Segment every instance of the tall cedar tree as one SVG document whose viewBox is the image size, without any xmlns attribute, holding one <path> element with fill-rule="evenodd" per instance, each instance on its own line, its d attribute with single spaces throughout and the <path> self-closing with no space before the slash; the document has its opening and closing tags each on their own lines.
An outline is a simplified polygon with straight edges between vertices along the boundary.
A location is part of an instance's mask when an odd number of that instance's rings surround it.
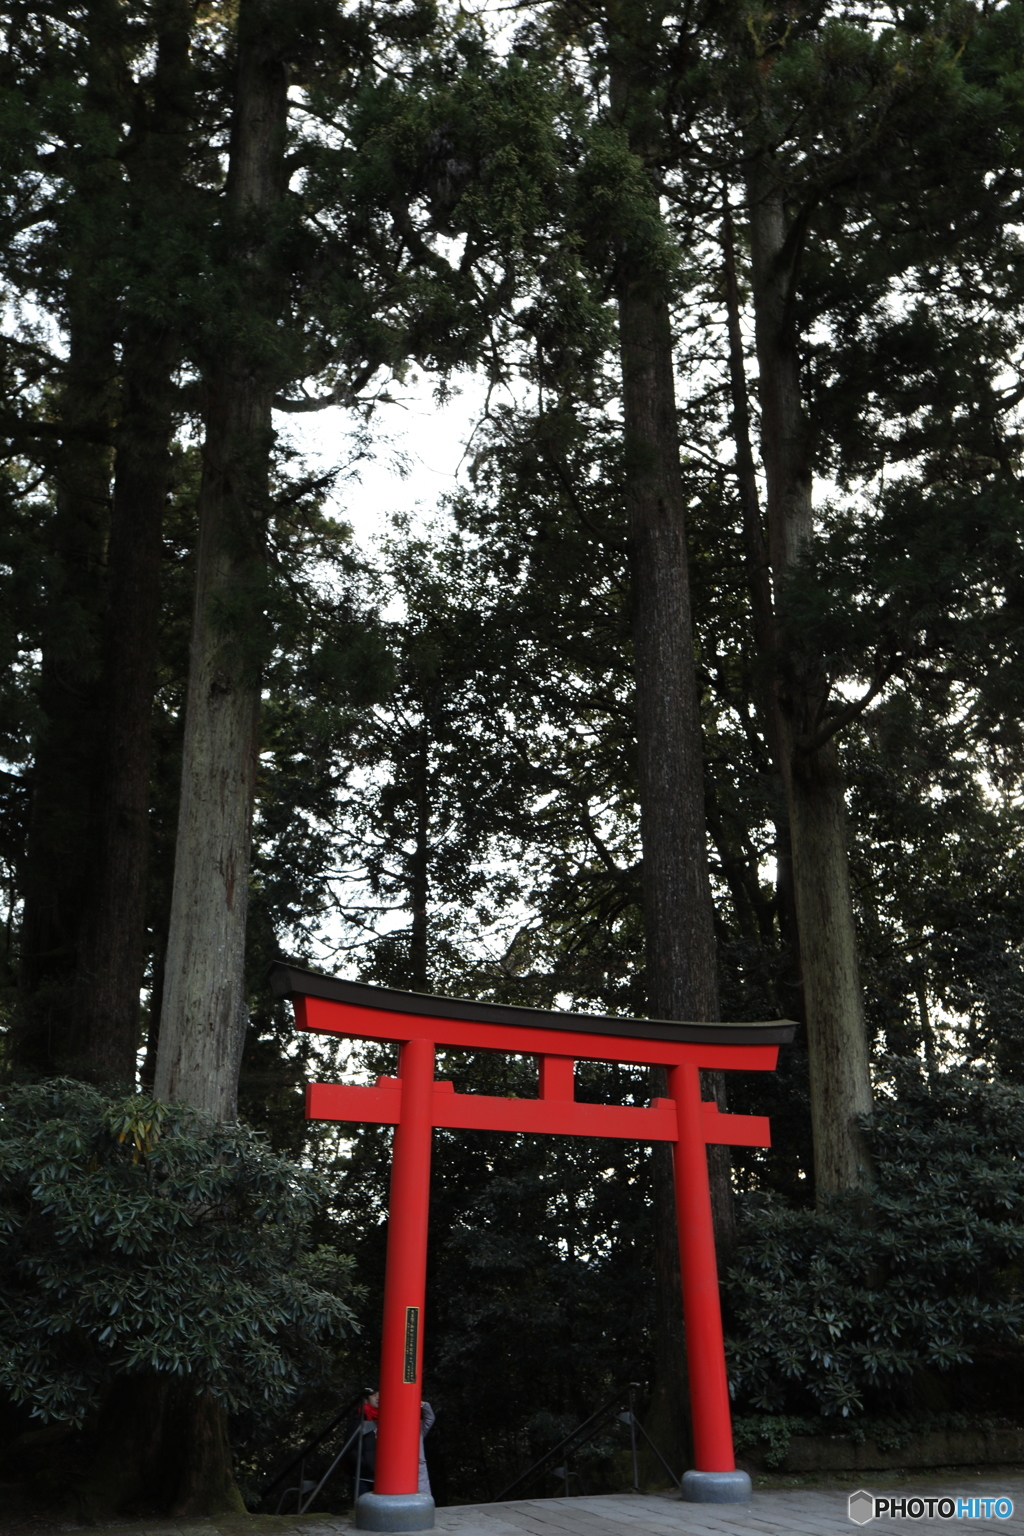
<svg viewBox="0 0 1024 1536">
<path fill-rule="evenodd" d="M 159 1099 L 192 1103 L 222 1121 L 236 1118 L 237 1086 L 247 1018 L 244 993 L 244 958 L 261 684 L 258 635 L 245 644 L 243 630 L 257 615 L 244 612 L 260 591 L 273 441 L 272 409 L 276 381 L 267 338 L 283 306 L 273 244 L 285 188 L 288 73 L 280 35 L 280 7 L 271 0 L 243 0 L 238 13 L 236 78 L 225 207 L 239 283 L 233 333 L 210 363 L 205 382 L 205 428 L 193 625 L 174 879 L 154 1091 Z"/>
<path fill-rule="evenodd" d="M 139 1038 L 139 998 L 146 958 L 146 911 L 153 700 L 159 624 L 163 518 L 169 488 L 177 390 L 175 376 L 182 349 L 182 320 L 175 304 L 161 305 L 156 295 L 165 283 L 172 289 L 186 229 L 184 176 L 190 141 L 193 86 L 189 50 L 192 12 L 185 0 L 160 0 L 151 10 L 157 51 L 150 95 L 139 88 L 136 117 L 124 151 L 127 180 L 126 234 L 147 265 L 135 280 L 139 292 L 123 326 L 120 412 L 114 439 L 115 459 L 102 664 L 103 725 L 88 901 L 80 937 L 75 992 L 75 1034 L 90 1078 L 129 1085 L 134 1078 Z"/>
<path fill-rule="evenodd" d="M 845 228 L 895 199 L 907 219 L 930 174 L 907 159 L 905 148 L 957 106 L 957 83 L 942 33 L 918 40 L 889 30 L 874 38 L 844 18 L 805 17 L 800 27 L 782 29 L 761 12 L 742 13 L 748 22 L 729 106 L 738 123 L 736 161 L 743 166 L 760 410 L 760 444 L 765 483 L 767 538 L 761 533 L 742 360 L 731 217 L 727 207 L 723 237 L 737 468 L 744 511 L 754 627 L 761 654 L 763 731 L 785 794 L 780 838 L 782 889 L 787 896 L 791 871 L 808 1047 L 816 1190 L 820 1198 L 856 1187 L 871 1171 L 858 1120 L 872 1109 L 871 1079 L 846 831 L 846 793 L 838 733 L 877 699 L 900 664 L 887 625 L 880 625 L 860 697 L 849 702 L 835 697 L 836 666 L 800 623 L 791 598 L 819 538 L 811 487 L 826 444 L 846 430 L 811 395 L 808 330 L 848 301 L 843 277 L 825 254 Z M 864 307 L 872 309 L 901 270 L 887 248 L 860 291 Z"/>
<path fill-rule="evenodd" d="M 161 0 L 144 18 L 98 3 L 62 27 L 39 26 L 48 66 L 29 94 L 40 136 L 48 129 L 62 141 L 46 169 L 55 186 L 37 215 L 36 271 L 13 272 L 16 283 L 61 316 L 68 339 L 67 361 L 54 357 L 56 464 L 41 460 L 57 482 L 48 578 L 50 600 L 43 635 L 21 939 L 20 1019 L 10 1041 L 14 1068 L 126 1084 L 134 1079 L 145 943 L 151 729 L 163 510 L 168 488 L 181 321 L 176 312 L 181 263 L 190 243 L 183 201 L 183 176 L 191 138 L 190 10 L 178 0 Z M 80 95 L 65 90 L 81 53 L 85 80 Z M 30 28 L 16 34 L 25 49 Z"/>
<path fill-rule="evenodd" d="M 617 307 L 633 618 L 647 1005 L 651 1017 L 703 1019 L 719 1018 L 716 954 L 704 808 L 703 761 L 686 536 L 686 507 L 680 470 L 670 306 L 673 297 L 675 252 L 659 208 L 662 175 L 673 151 L 664 134 L 660 103 L 668 72 L 677 70 L 690 48 L 689 28 L 674 6 L 655 3 L 631 7 L 598 5 L 551 13 L 554 28 L 565 28 L 590 45 L 587 61 L 599 103 L 592 131 L 592 158 L 603 166 L 588 176 L 597 200 L 591 214 L 591 236 L 604 223 L 594 251 L 608 272 Z M 679 1445 L 687 1418 L 677 1242 L 669 1148 L 654 1148 L 659 1349 L 653 1421 L 664 1442 Z M 715 1148 L 710 1160 L 717 1239 L 724 1259 L 733 1245 L 733 1222 L 728 1151 Z M 724 1104 L 724 1085 L 719 1074 L 710 1086 Z M 665 1091 L 656 1074 L 653 1091 Z"/>
<path fill-rule="evenodd" d="M 36 161 L 48 129 L 57 138 L 56 169 L 62 193 L 53 231 L 63 245 L 66 280 L 55 296 L 65 324 L 67 353 L 57 389 L 54 473 L 55 501 L 48 552 L 55 578 L 41 639 L 42 659 L 38 689 L 39 722 L 34 745 L 20 943 L 20 1016 L 11 1042 L 14 1064 L 40 1074 L 81 1069 L 82 1050 L 72 1031 L 80 923 L 90 900 L 89 863 L 83 846 L 92 820 L 97 762 L 101 747 L 102 637 L 106 596 L 106 553 L 109 536 L 112 436 L 116 410 L 115 309 L 112 288 L 110 236 L 122 226 L 123 186 L 116 155 L 121 139 L 127 42 L 121 8 L 107 0 L 94 0 L 64 34 L 60 26 L 21 31 L 12 54 L 28 70 L 33 66 L 67 79 L 80 70 L 80 93 L 62 114 L 43 90 L 30 96 L 38 110 Z"/>
<path fill-rule="evenodd" d="M 871 1113 L 872 1092 L 845 832 L 845 794 L 834 731 L 823 727 L 829 688 L 820 659 L 791 644 L 772 681 L 768 698 L 769 737 L 776 752 L 785 793 L 810 1071 L 816 1190 L 823 1196 L 853 1187 L 866 1175 L 868 1158 L 858 1128 L 858 1117 Z M 756 325 L 762 453 L 767 491 L 768 554 L 774 593 L 781 595 L 813 532 L 812 479 L 797 350 L 792 332 L 792 293 L 800 248 L 787 240 L 782 187 L 770 176 L 762 155 L 751 170 L 749 227 Z M 778 627 L 770 638 L 769 655 L 779 658 Z"/>
</svg>

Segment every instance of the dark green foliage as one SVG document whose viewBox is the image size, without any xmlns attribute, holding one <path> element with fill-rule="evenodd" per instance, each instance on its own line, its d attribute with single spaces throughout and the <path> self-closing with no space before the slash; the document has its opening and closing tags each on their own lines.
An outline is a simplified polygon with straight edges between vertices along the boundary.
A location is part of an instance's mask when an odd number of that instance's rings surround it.
<svg viewBox="0 0 1024 1536">
<path fill-rule="evenodd" d="M 1002 1408 L 1006 1392 L 985 1393 L 982 1366 L 994 1357 L 1019 1376 L 1024 1318 L 1024 1172 L 1019 1153 L 1024 1140 L 1024 1090 L 967 1068 L 924 1077 L 909 1064 L 889 1059 L 889 1075 L 867 1129 L 878 1181 L 870 1200 L 838 1200 L 817 1211 L 790 1208 L 772 1197 L 749 1195 L 741 1201 L 740 1246 L 726 1286 L 731 1313 L 730 1374 L 738 1405 L 750 1411 L 846 1417 L 933 1405 L 936 1391 L 945 1408 Z"/>
<path fill-rule="evenodd" d="M 1019 809 L 1010 795 L 978 781 L 977 732 L 971 721 L 928 708 L 927 701 L 903 693 L 886 701 L 850 743 L 851 821 L 858 834 L 853 875 L 860 894 L 860 916 L 870 1024 L 877 1038 L 898 1054 L 940 1061 L 952 1025 L 970 1057 L 989 1061 L 1002 1076 L 1019 1083 L 1024 1065 L 1024 954 L 1021 947 L 1024 889 Z"/>
<path fill-rule="evenodd" d="M 0 1019 L 5 1027 L 16 995 L 17 943 L 13 914 L 24 879 L 24 863 L 30 811 L 26 767 L 35 708 L 34 685 L 37 679 L 37 650 L 44 609 L 42 594 L 46 557 L 40 533 L 50 520 L 48 507 L 34 503 L 23 473 L 13 472 L 0 479 L 0 734 L 0 900 L 6 919 L 0 932 Z"/>
<path fill-rule="evenodd" d="M 278 1407 L 331 1368 L 333 1344 L 352 1327 L 350 1264 L 335 1251 L 309 1247 L 308 1224 L 327 1196 L 320 1176 L 277 1157 L 259 1135 L 243 1127 L 202 1123 L 186 1108 L 162 1106 L 142 1096 L 118 1102 L 83 1084 L 57 1080 L 6 1091 L 0 1155 L 0 1228 L 3 1236 L 0 1386 L 41 1421 L 80 1422 L 115 1379 L 153 1374 L 183 1377 L 233 1407 Z"/>
<path fill-rule="evenodd" d="M 840 1427 L 833 1419 L 824 1425 L 820 1418 L 797 1415 L 749 1414 L 733 1418 L 734 1443 L 738 1457 L 752 1459 L 770 1469 L 778 1468 L 785 1461 L 793 1436 L 819 1436 L 825 1428 L 832 1440 L 838 1429 L 849 1444 L 858 1446 L 870 1441 L 882 1451 L 901 1450 L 916 1439 L 931 1432 L 984 1431 L 1000 1427 L 1001 1413 L 986 1416 L 979 1413 L 911 1411 L 844 1420 Z"/>
<path fill-rule="evenodd" d="M 473 18 L 420 4 L 351 10 L 317 0 L 274 6 L 295 83 L 287 197 L 272 231 L 227 229 L 221 198 L 233 45 L 226 11 L 192 38 L 195 97 L 182 201 L 139 172 L 158 6 L 11 7 L 0 93 L 12 322 L 3 357 L 3 419 L 12 445 L 0 494 L 0 847 L 6 926 L 0 981 L 13 994 L 30 784 L 39 775 L 40 653 L 92 689 L 105 568 L 56 553 L 55 470 L 61 444 L 96 453 L 109 480 L 110 428 L 61 405 L 68 360 L 37 315 L 69 330 L 72 257 L 117 342 L 140 319 L 182 327 L 181 415 L 196 415 L 201 371 L 232 340 L 269 364 L 287 410 L 334 402 L 360 411 L 351 459 L 369 451 L 372 412 L 411 358 L 444 374 L 468 360 L 483 364 L 496 387 L 451 533 L 391 538 L 386 576 L 374 591 L 316 482 L 278 445 L 263 568 L 225 617 L 266 685 L 248 942 L 249 1032 L 239 1099 L 244 1117 L 335 1181 L 290 1169 L 247 1132 L 200 1134 L 171 1116 L 139 1161 L 114 1138 L 114 1104 L 71 1085 L 13 1092 L 2 1150 L 10 1352 L 2 1381 L 42 1415 L 78 1417 L 118 1372 L 183 1368 L 239 1408 L 255 1488 L 260 1448 L 333 1411 L 329 1331 L 348 1317 L 303 1235 L 355 1253 L 367 1283 L 346 1391 L 376 1375 L 389 1133 L 364 1127 L 340 1157 L 334 1132 L 301 1122 L 302 1079 L 335 1074 L 262 989 L 266 963 L 283 951 L 310 959 L 344 907 L 344 951 L 368 979 L 512 1001 L 644 1012 L 636 774 L 613 285 L 624 258 L 670 274 L 676 295 L 680 410 L 724 1016 L 743 1019 L 797 1011 L 771 868 L 779 806 L 756 700 L 766 661 L 753 644 L 721 339 L 721 198 L 734 206 L 740 290 L 745 289 L 746 152 L 767 133 L 803 260 L 793 300 L 815 465 L 834 485 L 814 555 L 787 591 L 789 621 L 824 659 L 837 702 L 889 679 L 844 744 L 868 1021 L 874 1040 L 908 1060 L 871 1128 L 881 1180 L 873 1209 L 796 1209 L 810 1195 L 806 1059 L 798 1042 L 778 1070 L 730 1083 L 731 1108 L 772 1114 L 775 1147 L 733 1157 L 748 1221 L 732 1294 L 738 1403 L 781 1426 L 918 1407 L 931 1392 L 990 1410 L 984 1360 L 1020 1365 L 1019 1092 L 955 1074 L 916 1075 L 956 1043 L 1018 1082 L 1024 1072 L 1020 770 L 1022 569 L 1018 407 L 1021 6 L 884 21 L 737 7 L 714 20 L 671 5 L 634 6 L 628 68 L 650 102 L 665 220 L 656 219 L 620 129 L 599 125 L 611 59 L 600 6 L 566 7 L 496 57 Z M 626 1375 L 651 1371 L 650 1169 L 646 1153 L 618 1145 L 437 1133 L 426 1386 L 440 1417 L 429 1447 L 440 1496 L 485 1497 Z M 159 997 L 174 839 L 199 453 L 179 450 L 179 481 L 167 512 L 147 923 L 151 982 Z M 265 235 L 282 324 L 239 309 L 235 248 Z M 442 1071 L 467 1090 L 533 1092 L 529 1065 L 453 1058 Z M 89 818 L 59 792 L 58 865 L 82 865 Z M 646 1085 L 587 1069 L 581 1093 L 646 1096 Z M 376 617 L 395 592 L 404 616 Z"/>
</svg>

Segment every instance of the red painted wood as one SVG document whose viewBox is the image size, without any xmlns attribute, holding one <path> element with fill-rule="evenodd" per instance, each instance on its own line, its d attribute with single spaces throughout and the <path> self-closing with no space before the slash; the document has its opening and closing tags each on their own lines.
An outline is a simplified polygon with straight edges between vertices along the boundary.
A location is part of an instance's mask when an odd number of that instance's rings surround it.
<svg viewBox="0 0 1024 1536">
<path fill-rule="evenodd" d="M 539 1066 L 539 1098 L 547 1100 L 573 1100 L 575 1092 L 575 1061 L 571 1058 L 560 1056 L 541 1056 Z"/>
<path fill-rule="evenodd" d="M 470 1129 L 524 1133 L 617 1138 L 647 1141 L 674 1140 L 676 1136 L 675 1108 L 661 1109 L 584 1104 L 563 1100 L 531 1100 L 456 1094 L 434 1098 L 435 1126 L 452 1129 Z"/>
<path fill-rule="evenodd" d="M 422 1337 L 432 1127 L 674 1141 L 675 1191 L 696 1463 L 698 1470 L 727 1471 L 735 1468 L 706 1154 L 708 1142 L 756 1146 L 770 1146 L 770 1125 L 765 1117 L 722 1114 L 716 1104 L 701 1101 L 699 1068 L 773 1070 L 779 1053 L 776 1045 L 711 1045 L 418 1016 L 311 997 L 293 997 L 297 1022 L 302 1028 L 353 1037 L 401 1042 L 400 1079 L 380 1078 L 374 1086 L 312 1084 L 307 1087 L 307 1116 L 319 1119 L 395 1124 L 381 1366 L 381 1411 L 375 1488 L 382 1493 L 413 1492 L 417 1485 Z M 539 1056 L 539 1098 L 515 1099 L 456 1093 L 451 1082 L 433 1080 L 435 1045 Z M 670 1099 L 655 1099 L 649 1108 L 583 1104 L 574 1100 L 574 1063 L 582 1059 L 668 1066 Z M 404 1380 L 408 1307 L 419 1308 L 414 1382 Z"/>
<path fill-rule="evenodd" d="M 675 1193 L 680 1252 L 687 1356 L 696 1469 L 703 1471 L 731 1471 L 735 1468 L 708 1172 L 702 1120 L 706 1106 L 702 1105 L 698 1068 L 686 1063 L 669 1071 L 669 1090 L 677 1108 L 679 1135 L 674 1148 Z"/>
<path fill-rule="evenodd" d="M 431 1117 L 435 1127 L 540 1134 L 573 1135 L 647 1141 L 677 1140 L 677 1112 L 673 1099 L 656 1099 L 650 1108 L 583 1104 L 562 1097 L 532 1100 L 456 1094 L 450 1082 L 434 1081 Z M 388 1124 L 399 1123 L 401 1100 L 397 1079 L 379 1079 L 376 1086 L 309 1084 L 306 1091 L 306 1114 L 313 1119 Z M 714 1102 L 704 1102 L 701 1107 L 703 1141 L 733 1145 L 770 1146 L 770 1121 L 765 1117 L 722 1114 Z"/>
<path fill-rule="evenodd" d="M 710 1144 L 739 1145 L 770 1148 L 771 1144 L 770 1118 L 761 1116 L 739 1115 L 721 1112 L 714 1101 L 702 1101 L 703 1140 Z M 655 1100 L 655 1106 L 661 1101 Z"/>
<path fill-rule="evenodd" d="M 559 1031 L 467 1021 L 424 1018 L 308 997 L 293 998 L 298 1027 L 350 1037 L 402 1042 L 415 1034 L 440 1046 L 531 1055 L 670 1066 L 688 1062 L 705 1069 L 746 1070 L 775 1070 L 779 1049 L 777 1045 L 709 1045 Z"/>
<path fill-rule="evenodd" d="M 428 1227 L 434 1069 L 434 1047 L 428 1039 L 405 1042 L 400 1053 L 400 1087 L 348 1090 L 400 1099 L 400 1112 L 393 1145 L 383 1312 L 379 1421 L 374 1491 L 382 1494 L 416 1493 L 418 1481 L 424 1307 Z M 413 1381 L 406 1380 L 407 1309 L 417 1308 Z"/>
<path fill-rule="evenodd" d="M 349 1121 L 376 1124 L 397 1124 L 400 1117 L 401 1096 L 398 1087 L 362 1086 L 312 1083 L 306 1086 L 306 1117 L 315 1120 Z"/>
</svg>

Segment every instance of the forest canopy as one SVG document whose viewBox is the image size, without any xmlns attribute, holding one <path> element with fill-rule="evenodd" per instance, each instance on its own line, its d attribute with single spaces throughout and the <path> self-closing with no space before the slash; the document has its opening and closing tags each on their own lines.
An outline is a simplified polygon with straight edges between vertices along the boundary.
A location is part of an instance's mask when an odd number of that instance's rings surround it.
<svg viewBox="0 0 1024 1536">
<path fill-rule="evenodd" d="M 773 1118 L 773 1150 L 712 1149 L 712 1189 L 737 1421 L 820 1422 L 950 1413 L 1020 1417 L 997 1362 L 1021 1359 L 1020 1093 L 1024 1090 L 1024 528 L 1021 487 L 1024 10 L 1019 3 L 923 5 L 575 0 L 476 12 L 438 0 L 90 0 L 2 6 L 0 618 L 0 987 L 4 1300 L 35 1319 L 0 1380 L 9 1440 L 42 1415 L 117 1458 L 130 1416 L 190 1470 L 163 1485 L 163 1505 L 201 1514 L 235 1501 L 227 1439 L 251 1501 L 272 1461 L 376 1371 L 388 1149 L 380 1127 L 339 1134 L 303 1121 L 301 1084 L 323 1068 L 389 1072 L 393 1056 L 301 1041 L 264 979 L 276 959 L 420 992 L 665 1019 L 795 1020 L 777 1074 L 705 1075 L 704 1096 Z M 427 1348 L 439 1498 L 488 1497 L 622 1381 L 643 1380 L 645 1424 L 681 1465 L 689 1435 L 668 1150 L 437 1132 Z M 99 1316 L 123 1282 L 118 1237 L 77 1257 L 97 1315 L 72 1341 L 54 1255 L 87 1218 L 60 1203 L 72 1190 L 97 1219 L 159 1232 L 198 1287 L 211 1251 L 251 1260 L 202 1327 L 120 1345 Z M 415 470 L 368 520 L 359 475 L 395 433 L 411 391 L 450 411 L 460 389 L 476 400 L 455 489 L 428 504 Z M 531 1092 L 529 1063 L 453 1053 L 444 1073 L 473 1091 Z M 649 1102 L 661 1079 L 586 1063 L 576 1093 L 604 1102 Z M 129 1507 L 151 1452 L 138 1446 L 124 1483 L 89 1493 L 90 1507 Z M 145 1131 L 133 1159 L 110 1131 L 118 1116 Z M 255 1317 L 268 1306 L 288 1321 L 273 1343 Z M 189 1380 L 187 1403 L 166 1395 L 171 1372 Z"/>
</svg>

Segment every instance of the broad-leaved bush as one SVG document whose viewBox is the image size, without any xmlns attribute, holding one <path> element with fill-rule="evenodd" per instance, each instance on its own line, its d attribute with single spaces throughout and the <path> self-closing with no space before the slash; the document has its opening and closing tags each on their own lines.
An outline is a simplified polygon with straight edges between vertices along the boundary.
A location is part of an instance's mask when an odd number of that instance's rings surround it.
<svg viewBox="0 0 1024 1536">
<path fill-rule="evenodd" d="M 913 1406 L 915 1379 L 971 1365 L 982 1352 L 999 1351 L 1018 1375 L 1024 1364 L 1024 1089 L 964 1068 L 923 1077 L 912 1065 L 889 1060 L 871 1118 L 863 1121 L 873 1161 L 874 1186 L 868 1196 L 833 1200 L 825 1209 L 794 1208 L 775 1198 L 754 1194 L 741 1201 L 740 1245 L 725 1287 L 731 1321 L 728 1373 L 738 1409 L 745 1412 L 847 1417 Z"/>
<path fill-rule="evenodd" d="M 309 1247 L 310 1220 L 328 1201 L 322 1177 L 275 1154 L 261 1136 L 245 1126 L 211 1123 L 185 1107 L 163 1105 L 143 1096 L 118 1101 L 79 1081 L 53 1080 L 4 1090 L 0 1131 L 0 1388 L 42 1421 L 80 1422 L 112 1379 L 122 1374 L 175 1373 L 212 1392 L 230 1408 L 277 1407 L 330 1371 L 337 1342 L 351 1326 L 351 1262 L 329 1250 Z"/>
</svg>

